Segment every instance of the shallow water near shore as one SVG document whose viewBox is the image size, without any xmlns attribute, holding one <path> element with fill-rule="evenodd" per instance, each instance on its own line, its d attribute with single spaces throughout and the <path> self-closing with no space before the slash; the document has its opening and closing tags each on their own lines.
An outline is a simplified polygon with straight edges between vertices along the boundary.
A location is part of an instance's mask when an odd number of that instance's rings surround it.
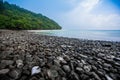
<svg viewBox="0 0 120 80">
<path fill-rule="evenodd" d="M 120 43 L 120 30 L 32 30 L 29 32 L 34 32 L 38 34 L 46 35 L 53 36 L 65 37 L 74 38 L 83 39 L 94 40 L 98 40 L 113 41 L 119 41 Z"/>
</svg>

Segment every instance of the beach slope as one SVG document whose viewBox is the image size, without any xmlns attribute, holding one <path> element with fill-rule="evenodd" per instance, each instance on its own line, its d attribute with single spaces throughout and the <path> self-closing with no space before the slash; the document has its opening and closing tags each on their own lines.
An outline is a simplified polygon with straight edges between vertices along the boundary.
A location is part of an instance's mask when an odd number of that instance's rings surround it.
<svg viewBox="0 0 120 80">
<path fill-rule="evenodd" d="M 0 30 L 0 80 L 119 80 L 120 78 L 120 42 L 97 41 L 87 40 L 82 40 L 70 38 L 57 37 L 40 35 L 32 33 L 25 31 L 20 31 L 4 30 Z"/>
</svg>

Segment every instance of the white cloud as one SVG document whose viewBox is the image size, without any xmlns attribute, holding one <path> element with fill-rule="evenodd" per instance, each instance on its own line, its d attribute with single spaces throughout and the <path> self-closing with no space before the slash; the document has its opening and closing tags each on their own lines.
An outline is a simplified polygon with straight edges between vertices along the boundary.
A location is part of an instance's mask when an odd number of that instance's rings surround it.
<svg viewBox="0 0 120 80">
<path fill-rule="evenodd" d="M 99 2 L 101 0 L 84 0 L 81 4 L 80 2 L 80 6 L 81 6 L 88 11 L 92 10 Z"/>
<path fill-rule="evenodd" d="M 68 26 L 68 27 L 84 29 L 120 29 L 120 27 L 118 27 L 120 24 L 120 15 L 116 13 L 117 14 L 108 13 L 110 14 L 104 14 L 104 10 L 103 13 L 97 13 L 99 14 L 94 13 L 94 9 L 99 11 L 100 8 L 98 8 L 99 5 L 101 5 L 101 1 L 103 0 L 80 0 L 78 4 L 77 2 L 76 5 L 72 10 L 68 12 L 63 14 L 62 16 L 64 16 L 63 19 L 62 18 L 65 27 Z M 72 2 L 76 2 L 79 0 L 71 0 L 71 2 L 74 1 Z M 97 10 L 96 8 L 97 7 Z"/>
</svg>

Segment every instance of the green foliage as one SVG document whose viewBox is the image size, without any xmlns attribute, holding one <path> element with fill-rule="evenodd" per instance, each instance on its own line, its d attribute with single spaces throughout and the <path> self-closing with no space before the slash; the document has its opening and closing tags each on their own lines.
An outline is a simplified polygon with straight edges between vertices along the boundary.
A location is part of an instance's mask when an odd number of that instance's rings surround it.
<svg viewBox="0 0 120 80">
<path fill-rule="evenodd" d="M 46 17 L 41 14 L 37 14 L 27 10 L 19 7 L 15 5 L 11 4 L 7 3 L 9 2 L 4 2 L 4 4 L 1 0 L 0 3 L 0 28 L 3 29 L 10 29 L 25 30 L 40 29 L 61 29 L 61 28 L 56 22 L 52 20 L 47 17 Z"/>
<path fill-rule="evenodd" d="M 1 14 L 4 10 L 4 5 L 3 0 L 0 0 L 0 12 Z"/>
</svg>

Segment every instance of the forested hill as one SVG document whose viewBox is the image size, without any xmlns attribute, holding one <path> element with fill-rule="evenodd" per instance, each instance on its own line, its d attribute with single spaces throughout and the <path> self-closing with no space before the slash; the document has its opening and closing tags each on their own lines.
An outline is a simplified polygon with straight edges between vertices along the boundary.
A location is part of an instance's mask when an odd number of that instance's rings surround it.
<svg viewBox="0 0 120 80">
<path fill-rule="evenodd" d="M 20 8 L 20 7 L 13 4 L 9 4 L 8 2 L 3 2 L 3 0 L 0 0 L 0 29 L 13 29 L 22 30 L 26 30 L 41 29 L 39 30 L 46 29 L 61 29 L 61 27 L 54 21 L 45 16 L 44 16 L 41 14 L 37 14 L 22 8 Z"/>
</svg>

